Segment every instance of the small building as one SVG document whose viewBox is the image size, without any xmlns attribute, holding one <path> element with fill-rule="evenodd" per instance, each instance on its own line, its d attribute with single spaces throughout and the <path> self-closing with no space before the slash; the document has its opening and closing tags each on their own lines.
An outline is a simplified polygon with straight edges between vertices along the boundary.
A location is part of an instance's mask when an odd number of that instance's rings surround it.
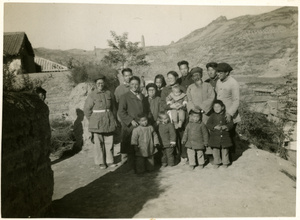
<svg viewBox="0 0 300 220">
<path fill-rule="evenodd" d="M 32 73 L 36 72 L 36 65 L 34 61 L 34 57 L 35 55 L 33 49 L 29 40 L 25 32 L 5 32 L 4 34 L 3 47 L 3 64 L 8 64 L 9 66 L 9 70 L 13 72 L 15 72 L 15 74 L 26 73 Z"/>
</svg>

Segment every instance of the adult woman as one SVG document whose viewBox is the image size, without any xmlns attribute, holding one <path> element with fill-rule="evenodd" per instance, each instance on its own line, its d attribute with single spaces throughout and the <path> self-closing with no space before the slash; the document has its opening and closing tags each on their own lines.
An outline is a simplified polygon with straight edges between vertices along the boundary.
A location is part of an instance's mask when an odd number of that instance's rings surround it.
<svg viewBox="0 0 300 220">
<path fill-rule="evenodd" d="M 157 74 L 159 75 L 156 75 L 154 80 L 154 84 L 156 84 L 157 88 L 156 96 L 161 97 L 161 93 L 163 88 L 166 86 L 166 82 L 164 76 L 161 74 Z"/>
<path fill-rule="evenodd" d="M 138 127 L 138 115 L 143 113 L 149 115 L 150 109 L 147 100 L 144 95 L 140 93 L 140 82 L 141 84 L 140 77 L 134 76 L 130 78 L 129 83 L 130 87 L 130 91 L 121 96 L 120 99 L 118 111 L 118 115 L 121 121 L 122 129 L 121 154 L 122 152 L 122 163 L 124 163 L 128 160 L 129 168 L 132 169 L 134 168 L 134 150 L 131 146 L 131 137 L 133 128 Z"/>
<path fill-rule="evenodd" d="M 214 100 L 215 98 L 215 93 L 213 87 L 208 83 L 202 81 L 202 74 L 203 70 L 199 67 L 196 67 L 191 70 L 192 80 L 193 78 L 194 83 L 189 86 L 187 90 L 188 102 L 187 107 L 189 112 L 191 110 L 198 112 L 201 112 L 203 117 L 202 118 L 203 123 L 206 124 L 206 123 L 208 119 L 208 112 L 209 114 Z"/>
<path fill-rule="evenodd" d="M 88 129 L 92 134 L 94 138 L 94 161 L 96 165 L 100 165 L 100 169 L 105 169 L 107 166 L 112 167 L 116 166 L 113 160 L 113 133 L 116 128 L 116 122 L 114 114 L 116 111 L 114 104 L 114 97 L 110 91 L 105 89 L 105 78 L 103 75 L 99 75 L 95 81 L 96 85 L 96 89 L 90 93 L 85 102 L 84 108 L 84 112 L 86 117 L 89 121 L 89 125 Z"/>
<path fill-rule="evenodd" d="M 167 111 L 171 109 L 170 106 L 171 105 L 168 105 L 166 101 L 166 97 L 172 92 L 172 86 L 177 85 L 178 83 L 178 76 L 177 72 L 173 71 L 171 71 L 167 73 L 167 78 L 169 85 L 163 88 L 162 92 L 161 93 L 161 98 L 160 107 L 161 111 Z M 181 162 L 184 164 L 187 163 L 187 150 L 181 143 L 181 138 L 182 138 L 185 126 L 184 124 L 181 128 L 178 128 L 176 129 L 177 141 L 178 156 L 182 157 L 181 158 Z M 185 87 L 181 86 L 179 86 L 181 90 L 181 91 L 185 93 L 186 91 Z M 183 106 L 178 106 L 178 108 L 181 108 Z"/>
</svg>

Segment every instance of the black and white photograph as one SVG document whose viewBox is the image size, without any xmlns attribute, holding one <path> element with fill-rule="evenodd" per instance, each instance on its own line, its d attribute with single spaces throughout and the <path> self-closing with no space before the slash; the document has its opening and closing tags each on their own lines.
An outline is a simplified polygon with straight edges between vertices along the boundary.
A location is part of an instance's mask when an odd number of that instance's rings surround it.
<svg viewBox="0 0 300 220">
<path fill-rule="evenodd" d="M 3 48 L 1 94 L 1 218 L 85 218 L 120 219 L 137 218 L 152 219 L 175 218 L 297 218 L 297 163 L 298 31 L 298 12 L 299 2 L 295 1 L 235 1 L 151 1 L 147 0 L 135 1 L 15 1 L 1 0 Z"/>
</svg>

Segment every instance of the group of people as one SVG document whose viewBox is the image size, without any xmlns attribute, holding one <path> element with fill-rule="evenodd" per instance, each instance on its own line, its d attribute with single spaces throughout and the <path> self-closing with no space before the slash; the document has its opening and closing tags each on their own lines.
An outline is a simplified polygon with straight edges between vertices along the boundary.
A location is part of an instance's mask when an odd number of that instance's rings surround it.
<svg viewBox="0 0 300 220">
<path fill-rule="evenodd" d="M 155 163 L 160 163 L 163 167 L 176 165 L 177 163 L 188 164 L 191 169 L 201 169 L 205 166 L 205 154 L 212 154 L 214 168 L 222 167 L 227 168 L 230 163 L 230 150 L 234 145 L 235 128 L 240 119 L 238 112 L 239 100 L 239 83 L 229 75 L 233 68 L 228 64 L 211 62 L 206 65 L 209 80 L 202 81 L 203 69 L 198 66 L 190 70 L 188 61 L 181 61 L 177 63 L 181 76 L 180 78 L 177 72 L 171 71 L 167 73 L 167 84 L 163 75 L 159 74 L 155 76 L 154 82 L 146 85 L 143 92 L 141 87 L 143 83 L 139 77 L 134 75 L 130 68 L 126 68 L 121 71 L 125 82 L 118 86 L 113 95 L 105 86 L 105 77 L 100 75 L 95 79 L 96 89 L 87 97 L 84 108 L 85 115 L 89 121 L 89 131 L 93 133 L 95 144 L 95 163 L 102 169 L 115 166 L 113 155 L 113 135 L 118 125 L 121 124 L 121 164 L 127 164 L 130 172 L 139 173 L 153 170 Z"/>
</svg>

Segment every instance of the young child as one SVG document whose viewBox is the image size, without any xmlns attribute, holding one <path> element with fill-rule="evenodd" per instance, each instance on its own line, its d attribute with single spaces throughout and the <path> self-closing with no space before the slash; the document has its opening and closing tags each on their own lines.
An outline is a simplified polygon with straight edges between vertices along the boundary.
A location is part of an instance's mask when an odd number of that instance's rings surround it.
<svg viewBox="0 0 300 220">
<path fill-rule="evenodd" d="M 232 119 L 229 123 L 226 122 L 225 113 L 225 107 L 224 103 L 220 100 L 215 100 L 213 104 L 213 108 L 214 112 L 209 118 L 206 125 L 210 132 L 209 146 L 213 149 L 214 167 L 214 168 L 218 168 L 222 162 L 223 166 L 223 168 L 227 168 L 230 163 L 229 156 L 229 149 L 232 145 L 232 142 L 229 131 L 233 128 L 233 123 Z M 220 153 L 222 154 L 222 158 L 221 160 Z"/>
<path fill-rule="evenodd" d="M 189 122 L 185 130 L 182 140 L 182 144 L 185 144 L 185 147 L 188 147 L 187 151 L 189 162 L 189 163 L 191 170 L 193 170 L 198 162 L 199 168 L 201 170 L 204 166 L 205 161 L 204 156 L 204 151 L 206 147 L 208 144 L 208 133 L 207 129 L 205 125 L 201 120 L 201 114 L 200 112 L 196 112 L 191 110 L 189 114 Z"/>
<path fill-rule="evenodd" d="M 163 167 L 170 166 L 175 166 L 174 151 L 176 143 L 176 134 L 174 126 L 171 122 L 170 124 L 169 115 L 164 112 L 160 112 L 159 115 L 158 134 L 160 142 L 160 146 L 162 147 L 162 155 L 161 162 Z"/>
<path fill-rule="evenodd" d="M 159 145 L 159 142 L 157 134 L 154 130 L 154 128 L 150 125 L 148 125 L 148 120 L 146 115 L 145 114 L 142 114 L 138 115 L 139 122 L 139 126 L 133 129 L 131 140 L 131 145 L 133 145 L 135 151 L 136 161 L 136 173 L 142 173 L 146 171 L 150 171 L 154 170 L 154 155 L 157 151 L 156 147 Z"/>
<path fill-rule="evenodd" d="M 153 117 L 150 122 L 155 128 L 156 130 L 156 123 L 158 119 L 158 115 L 160 111 L 160 97 L 156 96 L 157 88 L 156 84 L 152 83 L 148 83 L 150 84 L 147 84 L 146 88 L 148 95 L 148 100 L 151 112 Z"/>
<path fill-rule="evenodd" d="M 186 107 L 187 101 L 187 95 L 181 91 L 181 90 L 178 84 L 175 84 L 172 88 L 172 92 L 166 97 L 166 101 L 169 106 L 170 104 L 171 109 L 170 111 L 171 115 L 171 119 L 173 122 L 176 128 L 181 128 L 183 123 L 185 119 L 185 112 L 184 108 Z M 182 107 L 178 109 L 178 106 L 182 106 Z"/>
<path fill-rule="evenodd" d="M 157 88 L 157 94 L 155 94 L 159 97 L 161 97 L 161 93 L 162 89 L 166 86 L 166 82 L 164 76 L 161 74 L 159 74 L 155 76 L 154 83 L 156 84 Z"/>
</svg>

